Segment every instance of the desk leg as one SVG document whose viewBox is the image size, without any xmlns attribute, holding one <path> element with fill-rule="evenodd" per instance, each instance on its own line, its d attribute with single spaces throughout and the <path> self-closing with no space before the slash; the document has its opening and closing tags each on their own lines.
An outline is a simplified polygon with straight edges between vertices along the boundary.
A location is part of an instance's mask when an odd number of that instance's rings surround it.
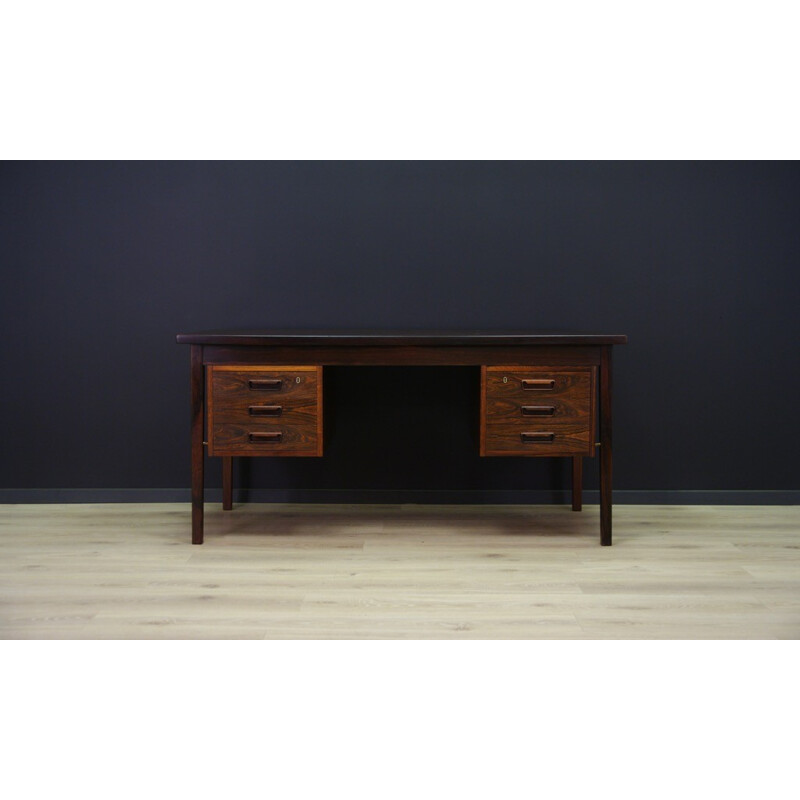
<svg viewBox="0 0 800 800">
<path fill-rule="evenodd" d="M 582 457 L 576 456 L 572 458 L 572 511 L 582 511 L 582 488 L 583 466 Z"/>
<path fill-rule="evenodd" d="M 228 456 L 222 456 L 222 475 L 223 497 L 223 510 L 232 510 L 232 457 Z"/>
<path fill-rule="evenodd" d="M 600 375 L 600 487 L 601 545 L 609 547 L 612 543 L 612 347 L 607 345 L 602 347 L 602 351 Z"/>
<path fill-rule="evenodd" d="M 191 345 L 191 396 L 192 418 L 191 428 L 192 478 L 192 544 L 203 544 L 204 483 L 204 460 L 203 439 L 204 417 L 204 372 L 202 352 L 202 346 Z"/>
</svg>

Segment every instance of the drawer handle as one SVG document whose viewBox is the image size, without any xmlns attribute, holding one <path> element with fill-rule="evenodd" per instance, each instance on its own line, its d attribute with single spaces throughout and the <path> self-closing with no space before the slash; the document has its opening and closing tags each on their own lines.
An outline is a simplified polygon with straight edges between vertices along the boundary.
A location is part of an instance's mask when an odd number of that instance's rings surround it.
<svg viewBox="0 0 800 800">
<path fill-rule="evenodd" d="M 555 438 L 555 434 L 551 432 L 523 432 L 520 435 L 522 443 L 549 442 L 553 442 Z"/>
<path fill-rule="evenodd" d="M 524 405 L 521 408 L 521 412 L 523 416 L 553 416 L 555 413 L 555 406 L 546 406 Z"/>
<path fill-rule="evenodd" d="M 282 379 L 249 379 L 248 384 L 250 390 L 271 391 L 279 391 L 282 387 Z"/>
<path fill-rule="evenodd" d="M 251 416 L 281 416 L 282 412 L 282 406 L 278 405 L 266 405 L 262 406 L 249 406 L 248 411 Z"/>
<path fill-rule="evenodd" d="M 522 388 L 526 390 L 547 391 L 553 390 L 555 387 L 555 379 L 521 379 Z"/>
<path fill-rule="evenodd" d="M 250 443 L 276 443 L 282 441 L 282 432 L 250 432 L 248 438 Z"/>
</svg>

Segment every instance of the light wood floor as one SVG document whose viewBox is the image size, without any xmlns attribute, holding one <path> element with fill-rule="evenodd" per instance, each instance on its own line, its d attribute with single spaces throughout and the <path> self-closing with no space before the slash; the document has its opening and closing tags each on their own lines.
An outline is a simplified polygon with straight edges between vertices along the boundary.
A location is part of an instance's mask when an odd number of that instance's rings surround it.
<svg viewBox="0 0 800 800">
<path fill-rule="evenodd" d="M 102 504 L 94 505 L 0 505 L 0 639 L 368 638 L 593 639 L 797 639 L 800 634 L 800 507 L 616 506 L 614 547 L 598 546 L 598 508 L 589 505 L 579 514 L 564 506 L 414 506 L 238 505 L 231 513 L 207 503 L 205 545 L 188 545 L 190 512 L 187 504 Z"/>
</svg>

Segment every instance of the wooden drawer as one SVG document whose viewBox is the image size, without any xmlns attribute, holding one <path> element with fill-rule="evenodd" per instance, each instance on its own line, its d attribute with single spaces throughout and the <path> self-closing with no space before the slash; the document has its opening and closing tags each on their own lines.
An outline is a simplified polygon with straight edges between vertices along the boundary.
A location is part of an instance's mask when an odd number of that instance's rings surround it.
<svg viewBox="0 0 800 800">
<path fill-rule="evenodd" d="M 484 456 L 555 456 L 594 455 L 596 394 L 595 389 L 596 367 L 502 367 L 482 367 L 480 453 Z"/>
<path fill-rule="evenodd" d="M 208 452 L 210 456 L 278 455 L 283 456 L 322 456 L 322 367 L 218 366 L 211 365 L 207 369 L 208 393 Z"/>
<path fill-rule="evenodd" d="M 280 424 L 252 424 L 242 425 L 230 423 L 212 425 L 209 442 L 209 456 L 233 455 L 266 456 L 272 455 L 289 456 L 321 456 L 320 438 L 315 427 Z"/>
</svg>

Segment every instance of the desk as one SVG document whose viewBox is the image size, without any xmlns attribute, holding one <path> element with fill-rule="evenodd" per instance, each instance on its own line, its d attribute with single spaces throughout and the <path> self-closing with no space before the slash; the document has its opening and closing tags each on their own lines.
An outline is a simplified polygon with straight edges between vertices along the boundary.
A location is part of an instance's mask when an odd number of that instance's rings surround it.
<svg viewBox="0 0 800 800">
<path fill-rule="evenodd" d="M 204 495 L 203 447 L 208 446 L 208 456 L 223 458 L 223 509 L 232 509 L 232 458 L 239 456 L 276 457 L 322 457 L 324 453 L 323 427 L 324 367 L 330 365 L 471 365 L 480 367 L 480 456 L 571 457 L 573 469 L 573 510 L 581 509 L 582 459 L 600 450 L 600 545 L 612 544 L 612 347 L 627 342 L 625 335 L 563 335 L 522 332 L 362 331 L 272 331 L 181 333 L 176 342 L 191 345 L 192 544 L 202 544 Z"/>
</svg>

